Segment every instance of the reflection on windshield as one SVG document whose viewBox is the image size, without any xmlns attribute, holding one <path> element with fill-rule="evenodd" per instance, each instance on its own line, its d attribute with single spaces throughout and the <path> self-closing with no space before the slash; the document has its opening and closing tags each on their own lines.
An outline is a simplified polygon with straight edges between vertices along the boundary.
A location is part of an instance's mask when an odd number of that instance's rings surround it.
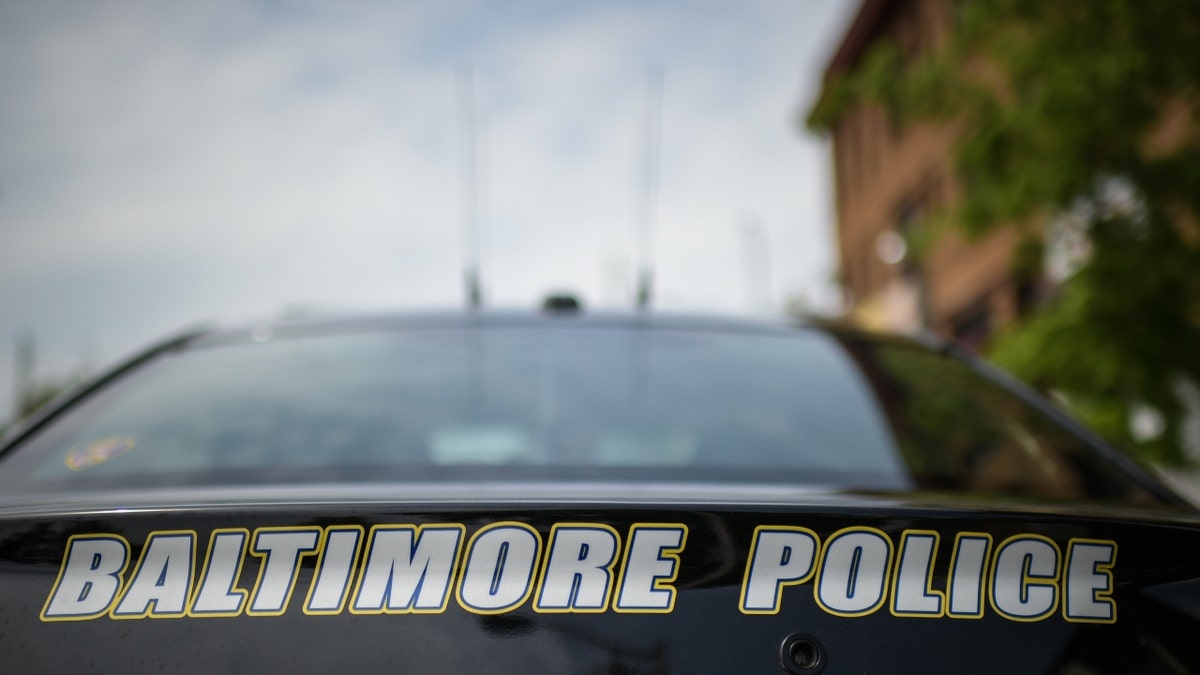
<svg viewBox="0 0 1200 675">
<path fill-rule="evenodd" d="M 492 328 L 333 335 L 195 348 L 163 357 L 78 406 L 0 463 L 0 481 L 13 489 L 328 480 L 551 479 L 752 481 L 882 490 L 924 489 L 1065 499 L 1128 499 L 1140 491 L 1119 470 L 1025 403 L 987 383 L 966 365 L 903 343 L 878 343 L 808 331 L 749 334 L 657 330 Z"/>
<path fill-rule="evenodd" d="M 988 382 L 969 366 L 948 357 L 899 343 L 872 344 L 845 340 L 844 344 L 875 393 L 875 398 L 888 420 L 898 450 L 920 488 L 991 495 L 1013 495 L 1061 499 L 1146 497 L 1141 491 L 1132 488 L 1121 471 L 1084 442 L 1023 401 Z"/>
</svg>

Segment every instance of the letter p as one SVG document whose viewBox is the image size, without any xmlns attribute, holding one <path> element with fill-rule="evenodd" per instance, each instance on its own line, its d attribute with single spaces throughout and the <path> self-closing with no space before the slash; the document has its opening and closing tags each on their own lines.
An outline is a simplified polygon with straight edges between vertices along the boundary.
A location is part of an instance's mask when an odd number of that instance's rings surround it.
<svg viewBox="0 0 1200 675">
<path fill-rule="evenodd" d="M 818 538 L 811 530 L 795 527 L 769 527 L 761 526 L 755 529 L 755 536 L 748 559 L 741 595 L 740 610 L 746 614 L 775 614 L 779 611 L 783 587 L 807 582 L 813 576 L 815 555 L 818 545 Z"/>
</svg>

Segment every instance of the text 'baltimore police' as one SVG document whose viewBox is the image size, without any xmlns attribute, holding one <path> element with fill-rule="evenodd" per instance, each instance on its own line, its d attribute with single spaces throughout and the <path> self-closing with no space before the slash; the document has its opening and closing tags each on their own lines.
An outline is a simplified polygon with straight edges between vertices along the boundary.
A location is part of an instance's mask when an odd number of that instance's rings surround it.
<svg viewBox="0 0 1200 675">
<path fill-rule="evenodd" d="M 198 556 L 198 534 L 190 529 L 150 532 L 130 573 L 131 545 L 118 534 L 73 535 L 67 542 L 59 574 L 41 612 L 42 621 L 200 617 L 277 616 L 287 612 L 296 591 L 307 586 L 301 610 L 307 615 L 443 613 L 453 596 L 460 608 L 476 614 L 498 614 L 526 605 L 538 613 L 669 613 L 675 609 L 677 577 L 689 534 L 686 525 L 674 523 L 634 524 L 623 538 L 612 526 L 594 523 L 559 523 L 546 536 L 523 522 L 497 522 L 477 530 L 469 539 L 463 524 L 357 526 L 233 528 L 212 530 L 204 556 Z M 982 618 L 988 605 L 996 615 L 1015 621 L 1040 621 L 1058 613 L 1070 622 L 1115 623 L 1117 605 L 1112 596 L 1117 544 L 1108 540 L 1072 539 L 1064 547 L 1042 535 L 1020 534 L 995 544 L 990 533 L 959 532 L 946 549 L 935 531 L 904 530 L 897 541 L 871 527 L 847 527 L 824 538 L 804 527 L 760 526 L 754 531 L 738 598 L 738 610 L 745 615 L 776 614 L 807 584 L 817 607 L 835 616 L 862 617 L 885 608 L 895 617 Z M 939 556 L 950 556 L 944 583 L 935 584 L 934 571 Z M 247 559 L 258 572 L 252 585 L 241 577 Z M 315 556 L 311 574 L 301 583 L 301 571 L 310 556 Z"/>
</svg>

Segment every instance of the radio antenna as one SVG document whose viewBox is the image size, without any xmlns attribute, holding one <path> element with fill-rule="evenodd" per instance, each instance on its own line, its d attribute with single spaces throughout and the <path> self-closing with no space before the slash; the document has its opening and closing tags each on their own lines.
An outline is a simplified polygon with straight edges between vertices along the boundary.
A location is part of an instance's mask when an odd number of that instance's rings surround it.
<svg viewBox="0 0 1200 675">
<path fill-rule="evenodd" d="M 636 307 L 643 310 L 649 307 L 653 297 L 654 245 L 659 181 L 660 145 L 664 71 L 659 67 L 650 67 L 647 71 L 646 102 L 643 131 L 642 172 L 640 178 L 640 195 L 637 221 L 639 258 Z"/>
<path fill-rule="evenodd" d="M 457 73 L 458 95 L 458 125 L 459 139 L 460 207 L 462 222 L 464 281 L 466 305 L 470 309 L 479 309 L 482 304 L 482 296 L 480 276 L 480 247 L 478 159 L 476 114 L 473 71 L 469 66 L 461 66 Z"/>
</svg>

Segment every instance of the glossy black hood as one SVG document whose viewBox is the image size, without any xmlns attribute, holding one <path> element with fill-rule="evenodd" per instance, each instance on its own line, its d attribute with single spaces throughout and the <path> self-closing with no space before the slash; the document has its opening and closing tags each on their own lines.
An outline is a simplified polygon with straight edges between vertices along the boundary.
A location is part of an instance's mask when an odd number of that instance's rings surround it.
<svg viewBox="0 0 1200 675">
<path fill-rule="evenodd" d="M 787 672 L 1103 673 L 1200 671 L 1200 652 L 1192 636 L 1200 626 L 1200 519 L 1184 511 L 1090 511 L 1051 505 L 952 504 L 938 498 L 759 493 L 756 500 L 729 487 L 703 499 L 665 492 L 654 498 L 599 487 L 556 502 L 552 485 L 520 497 L 521 486 L 478 488 L 472 501 L 439 487 L 439 499 L 387 499 L 387 486 L 350 493 L 266 494 L 235 506 L 233 493 L 169 507 L 127 501 L 125 505 L 9 508 L 0 523 L 0 626 L 7 662 L 26 672 L 58 672 L 90 666 L 101 672 L 327 671 L 348 666 L 416 672 Z"/>
</svg>

